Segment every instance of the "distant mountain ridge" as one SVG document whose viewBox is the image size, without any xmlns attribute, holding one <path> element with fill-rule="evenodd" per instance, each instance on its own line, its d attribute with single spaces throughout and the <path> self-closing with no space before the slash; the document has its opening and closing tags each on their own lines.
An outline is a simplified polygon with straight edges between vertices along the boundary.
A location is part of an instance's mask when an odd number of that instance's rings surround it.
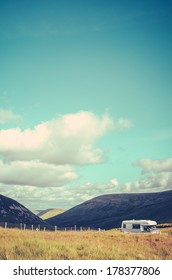
<svg viewBox="0 0 172 280">
<path fill-rule="evenodd" d="M 6 222 L 12 224 L 17 224 L 22 223 L 28 225 L 32 225 L 49 226 L 48 223 L 43 221 L 43 220 L 33 213 L 28 209 L 18 202 L 17 201 L 5 196 L 1 195 L 0 196 L 0 223 Z"/>
<path fill-rule="evenodd" d="M 148 219 L 155 220 L 159 223 L 172 223 L 172 190 L 168 191 L 152 193 L 139 193 L 117 194 L 105 195 L 94 198 L 83 203 L 68 210 L 61 214 L 46 220 L 46 221 L 52 225 L 56 225 L 60 227 L 78 226 L 98 228 L 108 229 L 116 227 L 120 227 L 122 220 L 131 219 Z"/>
<path fill-rule="evenodd" d="M 44 220 L 55 216 L 64 212 L 66 211 L 60 208 L 51 208 L 49 209 L 37 211 L 39 212 L 35 214 L 40 217 L 40 218 Z"/>
</svg>

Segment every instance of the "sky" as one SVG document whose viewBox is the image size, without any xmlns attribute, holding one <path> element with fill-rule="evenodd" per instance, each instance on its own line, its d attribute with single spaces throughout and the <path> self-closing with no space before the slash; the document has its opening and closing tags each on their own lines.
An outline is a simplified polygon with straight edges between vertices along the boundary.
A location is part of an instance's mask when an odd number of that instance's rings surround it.
<svg viewBox="0 0 172 280">
<path fill-rule="evenodd" d="M 10 0 L 4 1 L 0 0 L 0 193 L 18 201 L 30 209 L 45 209 L 54 207 L 68 209 L 96 196 L 107 194 L 124 193 L 157 192 L 172 189 L 172 65 L 172 1 L 136 0 L 112 0 Z"/>
</svg>

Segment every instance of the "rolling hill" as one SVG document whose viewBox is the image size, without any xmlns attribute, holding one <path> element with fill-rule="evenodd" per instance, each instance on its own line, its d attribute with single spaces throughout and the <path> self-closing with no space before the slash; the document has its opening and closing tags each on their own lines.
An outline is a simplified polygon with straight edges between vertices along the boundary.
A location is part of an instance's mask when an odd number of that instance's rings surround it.
<svg viewBox="0 0 172 280">
<path fill-rule="evenodd" d="M 36 226 L 40 225 L 40 227 L 47 227 L 49 226 L 47 222 L 44 221 L 21 204 L 14 200 L 5 196 L 1 195 L 0 196 L 0 224 L 2 225 L 6 222 L 11 225 L 11 226 L 16 225 L 16 226 L 21 223 L 26 224 L 27 226 L 31 225 L 35 225 Z"/>
<path fill-rule="evenodd" d="M 65 212 L 65 210 L 58 208 L 49 208 L 51 209 L 42 210 L 35 214 L 38 216 L 42 219 L 44 220 L 55 216 L 60 214 L 64 212 Z"/>
<path fill-rule="evenodd" d="M 108 229 L 116 227 L 120 227 L 122 220 L 131 219 L 146 219 L 155 220 L 159 223 L 172 223 L 172 190 L 168 191 L 152 193 L 141 193 L 119 194 L 104 195 L 102 196 L 96 197 L 81 204 L 72 208 L 61 214 L 46 220 L 46 221 L 52 225 L 56 225 L 59 227 L 71 227 L 76 225 L 78 227 L 88 227 L 97 228 Z"/>
</svg>

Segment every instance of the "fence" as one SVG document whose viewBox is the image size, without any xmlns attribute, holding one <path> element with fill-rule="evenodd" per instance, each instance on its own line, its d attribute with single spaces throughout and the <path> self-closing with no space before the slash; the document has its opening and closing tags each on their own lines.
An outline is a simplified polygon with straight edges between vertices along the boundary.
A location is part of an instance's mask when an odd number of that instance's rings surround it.
<svg viewBox="0 0 172 280">
<path fill-rule="evenodd" d="M 38 224 L 34 224 L 16 223 L 4 222 L 0 222 L 0 227 L 3 228 L 7 229 L 8 228 L 14 228 L 22 230 L 43 231 L 81 231 L 79 232 L 86 231 L 95 231 L 102 232 L 106 230 L 104 229 L 92 227 L 78 226 L 76 225 L 68 227 L 50 226 L 49 225 L 45 226 Z M 171 235 L 172 235 L 172 231 L 170 230 L 167 232 L 162 232 L 162 234 Z M 119 231 L 121 229 L 119 228 L 115 228 L 115 230 Z M 172 225 L 170 225 L 170 229 L 172 226 Z M 162 228 L 164 227 L 160 227 L 158 228 Z"/>
<path fill-rule="evenodd" d="M 89 231 L 93 230 L 98 231 L 104 231 L 104 229 L 98 228 L 89 227 L 77 226 L 76 225 L 68 227 L 50 226 L 49 225 L 45 226 L 43 226 L 39 224 L 28 224 L 30 225 L 23 223 L 15 223 L 4 222 L 0 222 L 0 227 L 7 229 L 8 228 L 14 228 L 22 230 L 26 230 L 47 231 Z"/>
</svg>

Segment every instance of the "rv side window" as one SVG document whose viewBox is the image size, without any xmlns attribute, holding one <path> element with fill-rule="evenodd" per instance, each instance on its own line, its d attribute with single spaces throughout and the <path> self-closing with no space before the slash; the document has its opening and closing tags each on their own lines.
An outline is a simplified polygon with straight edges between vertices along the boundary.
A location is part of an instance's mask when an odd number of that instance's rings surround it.
<svg viewBox="0 0 172 280">
<path fill-rule="evenodd" d="M 126 228 L 126 224 L 123 224 L 123 228 Z"/>
<path fill-rule="evenodd" d="M 132 227 L 134 229 L 140 229 L 140 224 L 133 224 Z"/>
</svg>

